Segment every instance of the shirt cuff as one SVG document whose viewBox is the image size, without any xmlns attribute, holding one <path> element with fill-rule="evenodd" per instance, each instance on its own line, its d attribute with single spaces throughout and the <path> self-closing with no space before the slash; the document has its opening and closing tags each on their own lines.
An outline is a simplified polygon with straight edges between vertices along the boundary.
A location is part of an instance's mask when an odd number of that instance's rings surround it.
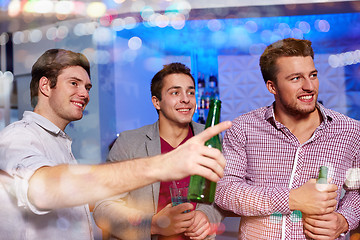
<svg viewBox="0 0 360 240">
<path fill-rule="evenodd" d="M 29 200 L 28 198 L 29 180 L 34 173 L 35 171 L 28 168 L 24 169 L 19 169 L 17 170 L 22 172 L 18 175 L 14 175 L 14 192 L 16 196 L 17 200 L 17 203 L 18 207 L 22 207 L 26 208 L 30 210 L 34 213 L 38 215 L 43 215 L 48 213 L 51 211 L 45 211 L 37 209 Z"/>
</svg>

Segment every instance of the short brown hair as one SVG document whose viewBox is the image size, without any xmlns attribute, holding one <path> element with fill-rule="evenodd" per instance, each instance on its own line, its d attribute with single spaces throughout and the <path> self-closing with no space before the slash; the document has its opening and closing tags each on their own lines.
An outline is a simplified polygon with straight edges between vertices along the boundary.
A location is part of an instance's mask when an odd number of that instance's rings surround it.
<svg viewBox="0 0 360 240">
<path fill-rule="evenodd" d="M 183 64 L 178 62 L 174 62 L 176 63 L 171 63 L 167 65 L 164 65 L 163 69 L 156 73 L 154 77 L 152 78 L 151 83 L 151 92 L 152 96 L 156 96 L 161 102 L 162 96 L 161 97 L 161 92 L 163 85 L 163 79 L 167 76 L 171 74 L 177 74 L 175 73 L 188 75 L 192 80 L 195 86 L 195 81 L 193 77 L 189 68 Z"/>
<path fill-rule="evenodd" d="M 86 57 L 82 54 L 73 52 L 69 50 L 59 49 L 50 49 L 40 56 L 33 66 L 31 73 L 32 77 L 30 85 L 31 101 L 32 108 L 37 105 L 38 100 L 39 80 L 43 77 L 47 77 L 50 81 L 50 87 L 53 88 L 56 86 L 58 76 L 60 75 L 62 70 L 68 67 L 75 66 L 81 66 L 88 74 L 90 79 L 90 66 L 89 62 Z"/>
<path fill-rule="evenodd" d="M 263 53 L 260 58 L 260 63 L 259 63 L 265 84 L 269 80 L 276 81 L 276 77 L 278 70 L 276 63 L 278 58 L 282 57 L 299 56 L 304 56 L 302 57 L 311 56 L 314 60 L 314 54 L 313 50 L 311 46 L 312 45 L 311 41 L 307 40 L 303 40 L 291 38 L 285 38 L 287 39 L 280 40 L 268 46 Z"/>
</svg>

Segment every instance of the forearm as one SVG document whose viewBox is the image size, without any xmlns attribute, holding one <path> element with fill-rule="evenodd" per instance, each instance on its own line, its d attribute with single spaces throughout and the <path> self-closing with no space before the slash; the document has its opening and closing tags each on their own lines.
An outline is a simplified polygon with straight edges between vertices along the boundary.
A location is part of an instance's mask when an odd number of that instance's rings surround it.
<svg viewBox="0 0 360 240">
<path fill-rule="evenodd" d="M 360 195 L 358 191 L 356 190 L 352 190 L 354 191 L 347 191 L 343 198 L 341 200 L 339 204 L 339 206 L 336 212 L 342 215 L 346 220 L 348 224 L 349 228 L 348 230 L 352 230 L 357 228 L 359 226 L 360 218 L 360 207 L 359 209 L 360 203 Z"/>
<path fill-rule="evenodd" d="M 50 209 L 68 207 L 90 203 L 129 191 L 150 184 L 159 180 L 158 174 L 161 175 L 161 168 L 159 162 L 161 162 L 162 156 L 157 157 L 127 161 L 117 163 L 97 165 L 60 165 L 53 167 L 45 167 L 38 169 L 30 179 L 29 184 L 28 196 L 31 203 L 35 205 L 38 209 Z M 158 167 L 157 171 L 153 171 Z"/>
<path fill-rule="evenodd" d="M 149 238 L 150 235 L 151 221 L 153 214 L 147 214 L 137 209 L 132 208 L 126 205 L 126 202 L 120 199 L 118 200 L 105 200 L 96 205 L 93 215 L 96 224 L 104 231 L 120 239 L 140 239 Z"/>
<path fill-rule="evenodd" d="M 266 216 L 276 212 L 284 214 L 289 214 L 290 210 L 287 203 L 288 203 L 289 189 L 281 187 L 263 187 L 251 186 L 243 181 L 233 181 L 225 177 L 218 182 L 215 203 L 223 209 L 231 211 L 238 215 L 247 216 Z"/>
</svg>

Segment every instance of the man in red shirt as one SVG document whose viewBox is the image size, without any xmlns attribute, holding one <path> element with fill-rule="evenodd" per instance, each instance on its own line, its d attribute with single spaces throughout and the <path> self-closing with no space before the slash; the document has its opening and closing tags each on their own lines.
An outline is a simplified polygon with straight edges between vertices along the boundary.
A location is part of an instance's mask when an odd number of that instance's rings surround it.
<svg viewBox="0 0 360 240">
<path fill-rule="evenodd" d="M 157 239 L 161 240 L 168 239 L 204 239 L 211 233 L 210 222 L 220 222 L 221 216 L 218 211 L 211 205 L 188 203 L 172 206 L 169 188 L 173 183 L 180 186 L 188 185 L 190 177 L 174 182 L 157 182 L 134 191 L 129 192 L 120 196 L 99 202 L 94 209 L 94 217 L 96 222 L 101 228 L 106 230 L 116 239 Z M 159 119 L 156 123 L 133 130 L 122 132 L 119 136 L 110 152 L 108 160 L 112 161 L 149 156 L 168 152 L 175 149 L 193 136 L 203 131 L 204 126 L 191 121 L 196 108 L 195 83 L 189 68 L 180 63 L 172 63 L 167 65 L 153 77 L 151 84 L 152 102 L 159 115 Z"/>
</svg>

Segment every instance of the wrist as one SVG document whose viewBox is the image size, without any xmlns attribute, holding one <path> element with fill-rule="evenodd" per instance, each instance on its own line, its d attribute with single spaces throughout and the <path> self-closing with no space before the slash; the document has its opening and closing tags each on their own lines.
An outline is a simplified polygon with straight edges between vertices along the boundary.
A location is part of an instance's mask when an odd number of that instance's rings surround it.
<svg viewBox="0 0 360 240">
<path fill-rule="evenodd" d="M 297 200 L 296 193 L 297 189 L 291 189 L 289 193 L 289 209 L 292 211 L 297 210 L 301 210 L 299 209 L 298 209 Z"/>
<path fill-rule="evenodd" d="M 157 222 L 155 216 L 155 214 L 152 218 L 151 222 L 151 226 L 150 231 L 151 235 L 155 235 L 158 234 L 158 227 L 156 223 Z"/>
</svg>

